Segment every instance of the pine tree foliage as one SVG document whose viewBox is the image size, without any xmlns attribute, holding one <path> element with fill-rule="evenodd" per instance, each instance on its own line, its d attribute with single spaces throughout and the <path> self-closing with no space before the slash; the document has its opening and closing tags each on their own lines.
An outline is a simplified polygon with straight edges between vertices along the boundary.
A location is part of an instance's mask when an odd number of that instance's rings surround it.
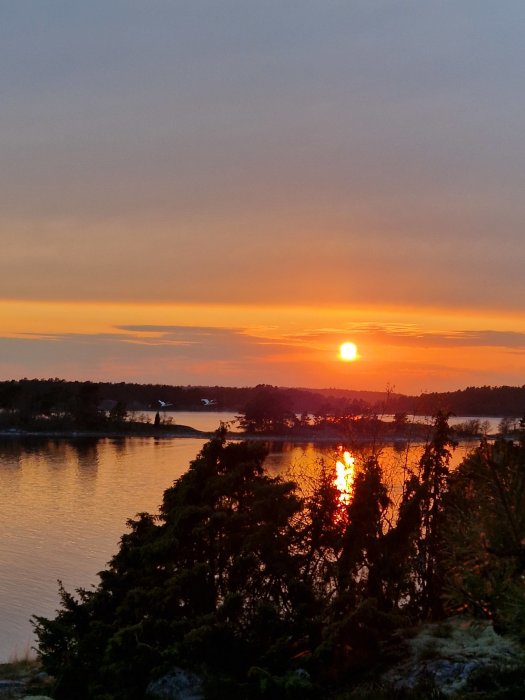
<svg viewBox="0 0 525 700">
<path fill-rule="evenodd" d="M 296 550 L 292 520 L 301 507 L 292 484 L 266 475 L 261 465 L 266 451 L 259 444 L 226 444 L 224 430 L 205 446 L 186 474 L 165 492 L 159 517 L 143 513 L 128 523 L 130 531 L 122 537 L 120 549 L 100 576 L 100 584 L 95 591 L 79 590 L 77 599 L 62 590 L 62 608 L 54 620 L 37 618 L 36 630 L 46 668 L 60 679 L 57 696 L 66 698 L 73 688 L 83 688 L 84 697 L 103 697 L 104 689 L 111 688 L 111 698 L 140 698 L 150 677 L 176 664 L 210 673 L 225 674 L 237 679 L 257 662 L 264 663 L 274 672 L 294 647 L 295 641 L 305 634 L 314 598 L 301 573 L 303 559 Z"/>
<path fill-rule="evenodd" d="M 453 475 L 447 502 L 447 560 L 448 574 L 445 603 L 451 612 L 468 611 L 472 614 L 492 619 L 496 630 L 513 633 L 525 641 L 525 442 L 518 444 L 503 439 L 491 445 L 485 442 L 463 463 Z"/>
<path fill-rule="evenodd" d="M 323 469 L 311 494 L 300 497 L 295 483 L 267 475 L 262 465 L 267 451 L 261 443 L 228 443 L 224 427 L 202 449 L 185 474 L 166 490 L 158 515 L 142 513 L 133 518 L 116 554 L 102 573 L 97 588 L 77 591 L 76 597 L 61 589 L 61 607 L 54 619 L 35 618 L 39 649 L 45 668 L 57 678 L 56 698 L 114 700 L 142 698 L 148 682 L 177 667 L 195 671 L 204 678 L 208 698 L 269 698 L 320 697 L 320 688 L 339 684 L 381 660 L 383 644 L 395 626 L 441 613 L 443 499 L 448 483 L 449 438 L 446 416 L 437 417 L 434 438 L 404 488 L 404 495 L 394 523 L 388 516 L 391 503 L 378 459 L 365 460 L 354 481 L 352 498 L 347 505 L 341 504 L 330 473 Z"/>
</svg>

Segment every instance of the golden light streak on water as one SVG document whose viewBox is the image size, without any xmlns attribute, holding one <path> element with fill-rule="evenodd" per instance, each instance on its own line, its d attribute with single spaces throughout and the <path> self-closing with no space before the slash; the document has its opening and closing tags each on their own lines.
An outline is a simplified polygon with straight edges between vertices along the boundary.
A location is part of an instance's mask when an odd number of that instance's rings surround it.
<svg viewBox="0 0 525 700">
<path fill-rule="evenodd" d="M 336 466 L 336 477 L 334 481 L 334 484 L 339 491 L 339 500 L 343 505 L 348 505 L 352 499 L 355 468 L 355 459 L 348 451 L 344 451 L 342 461 L 337 459 Z"/>
</svg>

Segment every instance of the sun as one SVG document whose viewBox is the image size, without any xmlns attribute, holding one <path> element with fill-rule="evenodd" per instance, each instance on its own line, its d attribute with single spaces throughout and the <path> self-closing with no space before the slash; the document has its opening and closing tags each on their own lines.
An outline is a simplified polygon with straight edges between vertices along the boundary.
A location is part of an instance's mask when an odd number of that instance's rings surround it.
<svg viewBox="0 0 525 700">
<path fill-rule="evenodd" d="M 346 361 L 355 361 L 358 357 L 358 352 L 357 347 L 354 343 L 350 342 L 345 342 L 340 345 L 339 352 L 339 356 L 341 360 Z"/>
</svg>

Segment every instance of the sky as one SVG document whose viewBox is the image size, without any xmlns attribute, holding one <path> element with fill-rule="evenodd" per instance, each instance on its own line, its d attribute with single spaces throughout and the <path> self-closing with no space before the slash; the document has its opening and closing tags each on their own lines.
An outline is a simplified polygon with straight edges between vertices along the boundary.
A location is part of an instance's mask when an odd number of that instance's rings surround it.
<svg viewBox="0 0 525 700">
<path fill-rule="evenodd" d="M 333 387 L 419 393 L 486 385 L 525 385 L 525 140 L 522 133 L 525 120 L 525 4 L 520 0 L 263 0 L 92 0 L 87 4 L 59 0 L 20 0 L 0 4 L 0 247 L 0 379 L 32 377 L 206 385 Z M 338 346 L 346 340 L 358 345 L 356 362 L 338 360 Z"/>
</svg>

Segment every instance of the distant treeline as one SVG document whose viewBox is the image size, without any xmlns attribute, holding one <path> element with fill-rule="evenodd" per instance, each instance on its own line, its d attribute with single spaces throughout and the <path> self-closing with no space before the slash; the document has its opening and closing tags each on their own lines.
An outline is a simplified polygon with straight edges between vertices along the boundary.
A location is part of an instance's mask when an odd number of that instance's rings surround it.
<svg viewBox="0 0 525 700">
<path fill-rule="evenodd" d="M 504 386 L 493 387 L 489 386 L 475 387 L 470 387 L 452 392 L 422 394 L 418 397 L 394 396 L 390 399 L 390 412 L 394 413 L 403 411 L 416 415 L 434 415 L 440 410 L 453 413 L 458 416 L 498 416 L 521 417 L 525 411 L 525 385 L 520 387 Z"/>
<path fill-rule="evenodd" d="M 310 389 L 271 387 L 267 384 L 253 387 L 185 386 L 151 384 L 67 381 L 56 378 L 52 379 L 27 379 L 0 381 L 0 409 L 28 416 L 71 413 L 81 418 L 86 411 L 103 408 L 110 410 L 118 405 L 118 411 L 171 410 L 222 410 L 242 413 L 247 405 L 264 390 L 272 389 L 295 414 L 324 415 L 381 414 L 435 415 L 439 409 L 460 416 L 503 416 L 522 417 L 525 411 L 525 386 L 473 387 L 447 393 L 426 393 L 419 396 L 409 396 L 387 392 L 374 392 L 333 389 Z"/>
</svg>

